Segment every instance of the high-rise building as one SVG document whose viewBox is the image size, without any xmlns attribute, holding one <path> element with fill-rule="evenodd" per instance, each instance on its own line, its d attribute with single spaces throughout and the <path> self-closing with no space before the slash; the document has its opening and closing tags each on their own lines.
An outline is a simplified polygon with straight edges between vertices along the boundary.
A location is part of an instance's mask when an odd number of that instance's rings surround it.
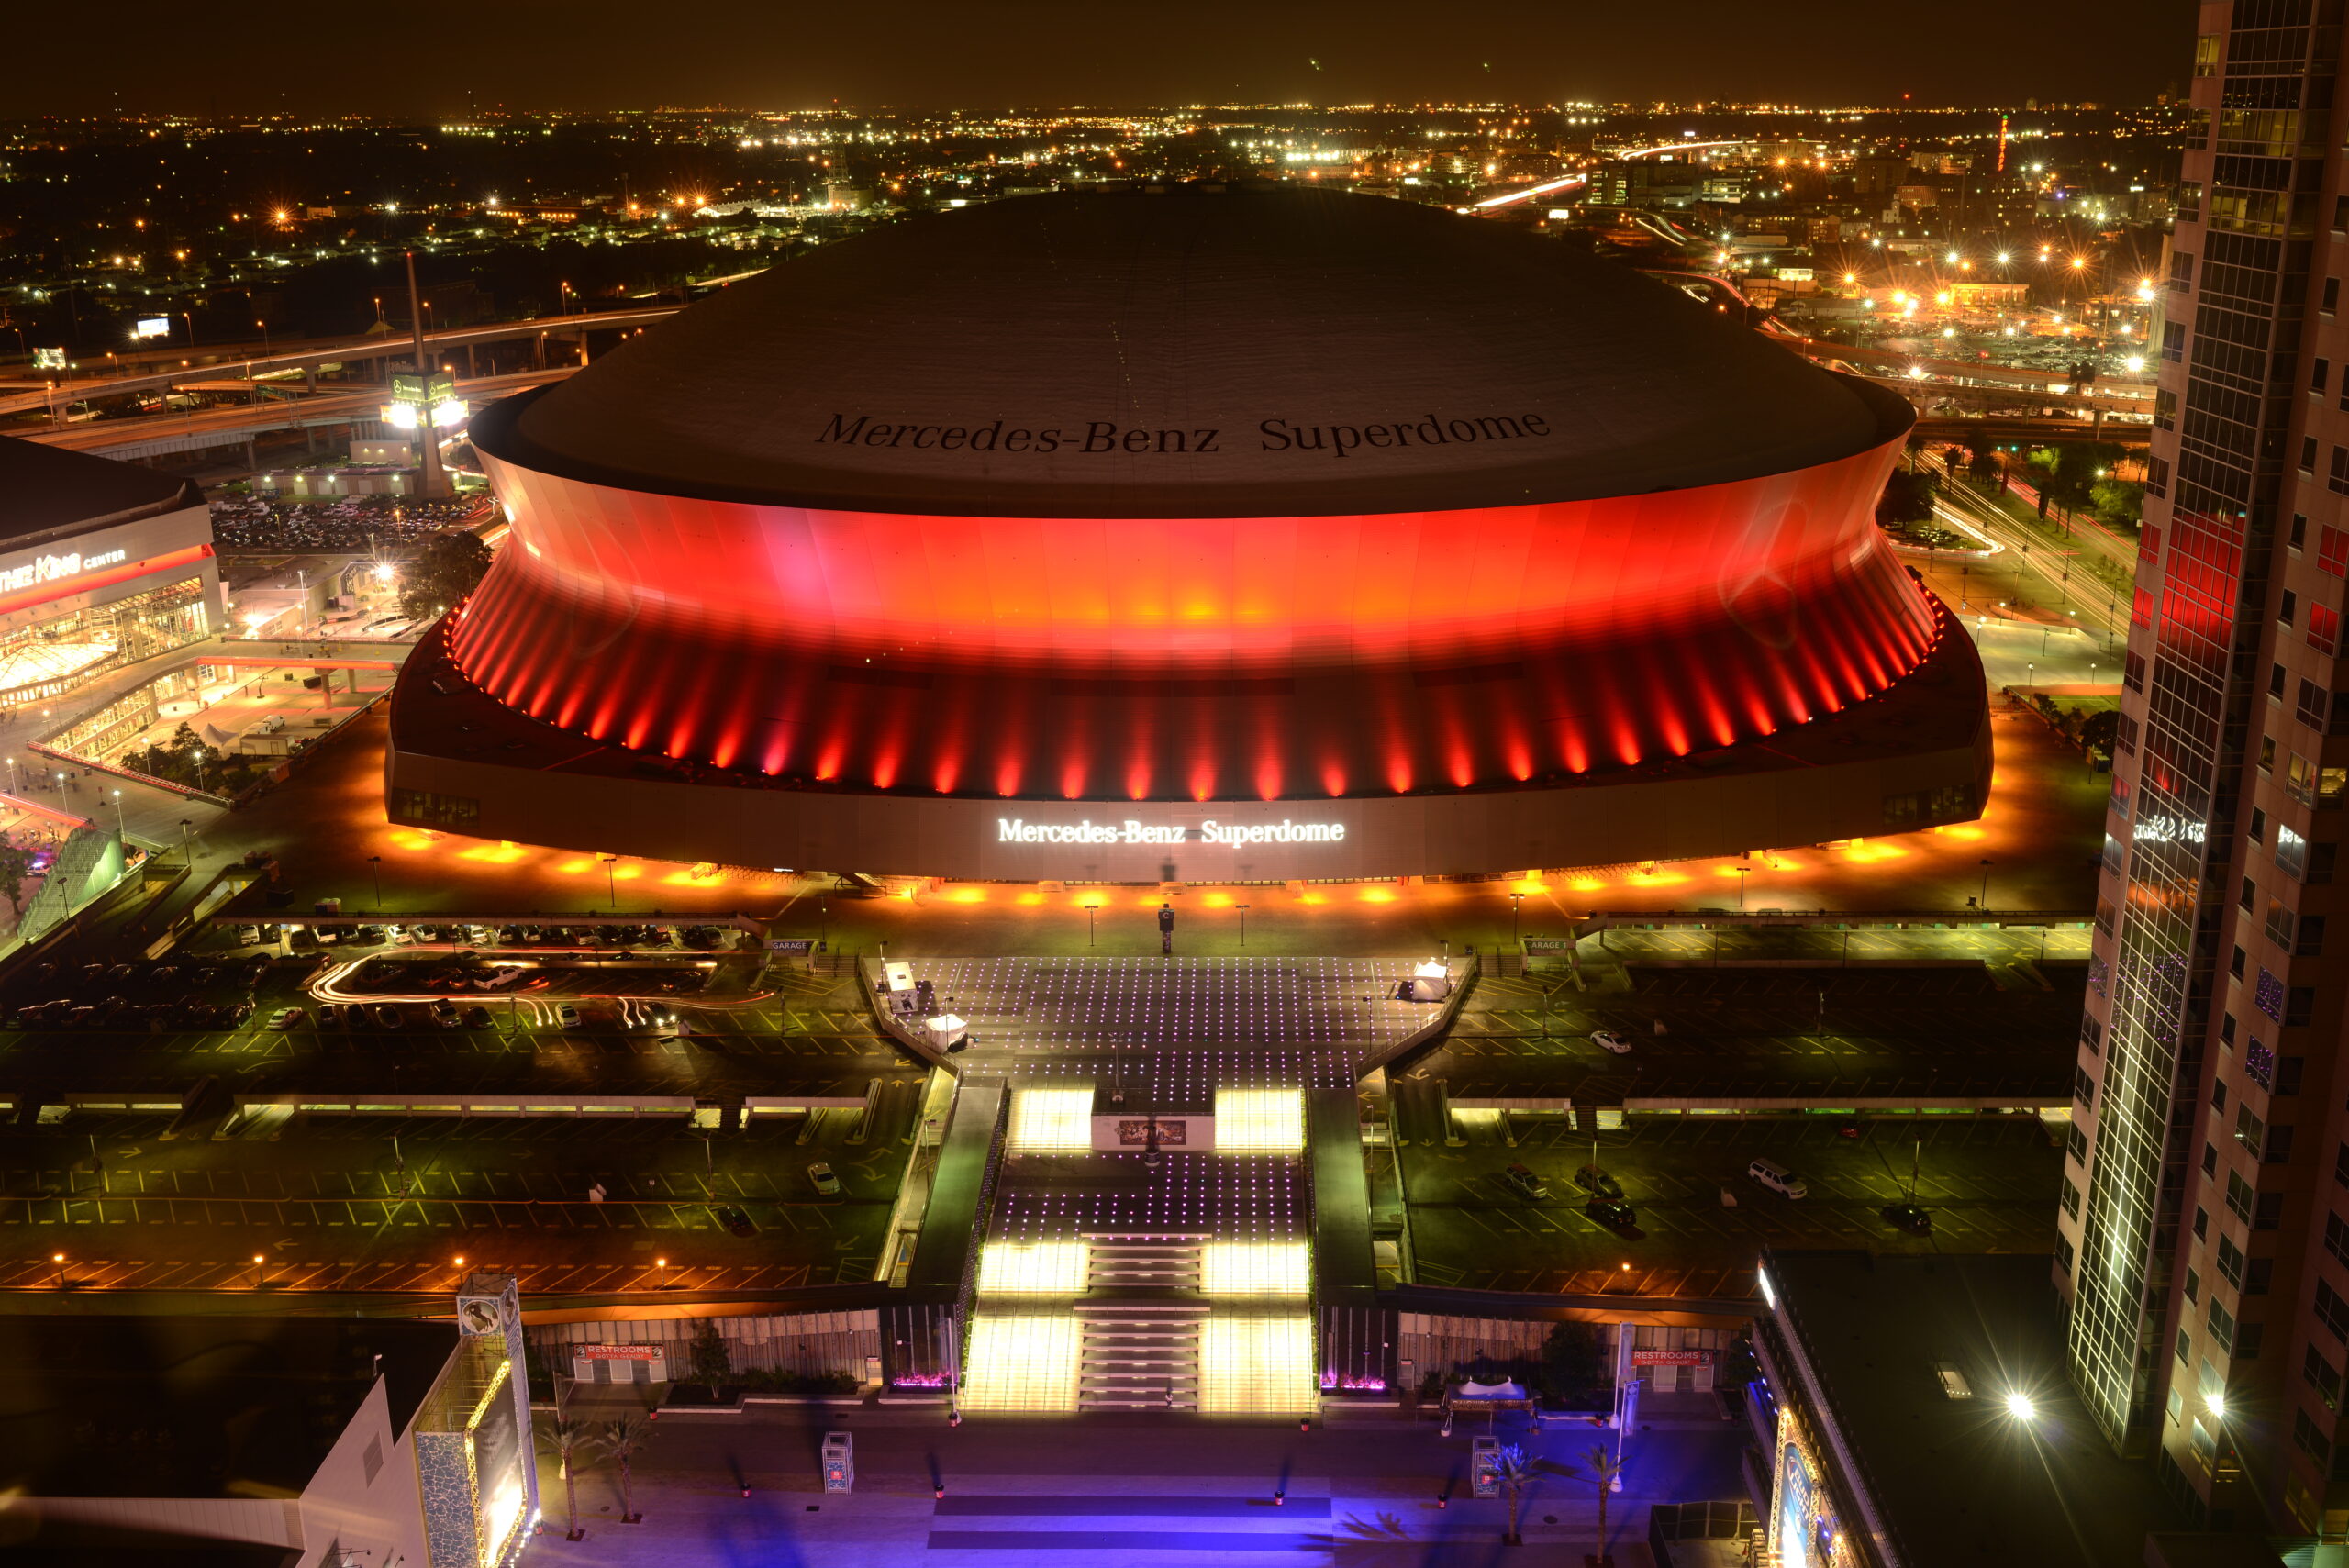
<svg viewBox="0 0 2349 1568">
<path fill-rule="evenodd" d="M 2058 1249 L 2057 1281 L 2069 1298 L 2071 1369 L 2088 1409 L 2123 1451 L 2144 1452 L 2187 1507 L 2208 1524 L 2339 1531 L 2349 1523 L 2349 1482 L 2337 1412 L 2349 1348 L 2349 1146 L 2343 1140 L 2343 930 L 2325 948 L 2349 760 L 2349 700 L 2334 706 L 2344 573 L 2349 566 L 2349 334 L 2339 295 L 2349 269 L 2349 199 L 2343 199 L 2341 0 L 2225 0 L 2203 5 L 2162 339 L 2159 392 Z"/>
</svg>

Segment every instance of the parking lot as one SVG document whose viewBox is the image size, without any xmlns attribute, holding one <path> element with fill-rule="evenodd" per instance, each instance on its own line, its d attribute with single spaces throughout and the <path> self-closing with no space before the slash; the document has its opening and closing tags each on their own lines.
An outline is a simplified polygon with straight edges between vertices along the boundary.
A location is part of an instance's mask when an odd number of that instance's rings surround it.
<svg viewBox="0 0 2349 1568">
<path fill-rule="evenodd" d="M 531 1295 L 679 1290 L 707 1292 L 773 1289 L 871 1278 L 910 1148 L 912 1122 L 858 1143 L 856 1112 L 759 1118 L 744 1130 L 696 1130 L 684 1117 L 500 1118 L 305 1116 L 252 1137 L 169 1139 L 170 1117 L 83 1114 L 11 1135 L 0 1177 L 0 1287 L 108 1288 L 406 1292 L 446 1289 L 465 1265 L 512 1268 Z M 839 1179 L 839 1195 L 820 1195 L 808 1172 L 820 1162 Z"/>
<path fill-rule="evenodd" d="M 1571 1097 L 1580 1104 L 1621 1104 L 1627 1099 L 1797 1095 L 1822 1104 L 1896 1096 L 2062 1097 L 2068 1090 L 2085 986 L 2085 965 L 2051 961 L 2030 971 L 1885 966 L 1764 969 L 1631 968 L 1620 987 L 1577 990 L 1561 971 L 1479 980 L 1449 1038 L 1406 1065 L 1405 1075 L 1442 1078 L 1456 1097 L 1499 1093 Z M 1629 1048 L 1620 1054 L 1602 1050 L 1590 1037 L 1600 1029 L 1618 1035 Z"/>
<path fill-rule="evenodd" d="M 1398 1149 L 1419 1283 L 1473 1288 L 1699 1296 L 1752 1296 L 1753 1263 L 1761 1247 L 1865 1247 L 1877 1251 L 2052 1251 L 2063 1155 L 2036 1118 L 2027 1115 L 1761 1118 L 1631 1116 L 1621 1129 L 1596 1133 L 1596 1156 L 1636 1210 L 1637 1239 L 1608 1229 L 1587 1216 L 1574 1173 L 1594 1159 L 1594 1135 L 1570 1129 L 1562 1118 L 1513 1118 L 1507 1129 L 1497 1113 L 1458 1117 L 1462 1147 L 1408 1141 Z M 1767 1157 L 1800 1174 L 1809 1191 L 1798 1201 L 1769 1192 L 1744 1173 L 1752 1160 Z M 1911 1236 L 1884 1218 L 1881 1209 L 1906 1202 L 1914 1162 L 1916 1202 L 1931 1213 L 1932 1234 Z M 1537 1201 L 1509 1189 L 1499 1174 L 1509 1163 L 1523 1163 L 1549 1194 Z"/>
<path fill-rule="evenodd" d="M 207 1076 L 249 1096 L 306 1092 L 390 1095 L 511 1093 L 545 1095 L 861 1097 L 875 1079 L 892 1086 L 919 1081 L 919 1066 L 875 1032 L 851 975 L 837 981 L 798 970 L 774 970 L 754 989 L 746 962 L 683 954 L 653 962 L 619 954 L 501 953 L 495 961 L 547 974 L 550 989 L 531 993 L 448 991 L 460 1027 L 438 1027 L 431 1018 L 428 975 L 460 967 L 453 953 L 394 950 L 386 981 L 418 988 L 373 991 L 365 1011 L 392 1005 L 401 1018 L 395 1029 L 371 1016 L 354 1029 L 345 1016 L 322 1026 L 317 987 L 361 954 L 271 959 L 262 954 L 122 965 L 62 965 L 46 978 L 32 973 L 5 998 L 6 1029 L 0 1029 L 0 1092 L 59 1104 L 66 1095 L 122 1091 L 174 1100 Z M 640 971 L 715 976 L 700 993 L 649 992 L 656 1002 L 612 997 L 616 978 Z M 565 996 L 581 1011 L 581 1028 L 562 1028 L 558 1009 Z M 63 1004 L 56 1013 L 25 1018 L 25 1005 L 48 998 Z M 294 1028 L 269 1027 L 285 1007 L 303 1009 Z M 494 967 L 487 956 L 462 966 L 484 975 Z M 467 1028 L 464 1016 L 477 1006 L 487 1016 Z"/>
</svg>

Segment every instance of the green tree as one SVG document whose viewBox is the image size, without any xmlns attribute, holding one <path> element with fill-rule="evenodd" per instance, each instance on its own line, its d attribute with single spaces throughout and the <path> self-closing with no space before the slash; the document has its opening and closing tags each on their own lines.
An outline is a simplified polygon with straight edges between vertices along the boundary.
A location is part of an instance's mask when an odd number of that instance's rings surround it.
<svg viewBox="0 0 2349 1568">
<path fill-rule="evenodd" d="M 454 531 L 435 536 L 402 570 L 399 599 L 401 614 L 417 618 L 430 617 L 458 604 L 476 587 L 491 563 L 492 553 L 479 537 L 468 531 Z"/>
<path fill-rule="evenodd" d="M 1553 1396 L 1571 1406 L 1578 1396 L 1603 1391 L 1609 1384 L 1612 1362 L 1603 1329 L 1597 1324 L 1563 1321 L 1553 1324 L 1542 1348 L 1542 1362 L 1544 1379 Z"/>
<path fill-rule="evenodd" d="M 0 836 L 0 896 L 5 896 L 11 908 L 15 924 L 21 924 L 26 896 L 25 882 L 32 875 L 35 851 L 31 843 Z"/>
<path fill-rule="evenodd" d="M 705 1319 L 698 1326 L 690 1346 L 690 1363 L 695 1381 L 707 1385 L 713 1405 L 718 1401 L 723 1383 L 732 1373 L 729 1347 L 713 1321 Z"/>
<path fill-rule="evenodd" d="M 564 1485 L 567 1519 L 567 1539 L 576 1540 L 583 1536 L 576 1521 L 575 1474 L 580 1462 L 593 1451 L 597 1441 L 585 1422 L 574 1419 L 561 1419 L 548 1429 L 550 1442 L 559 1459 L 560 1473 Z"/>
<path fill-rule="evenodd" d="M 2051 501 L 2072 511 L 2087 507 L 2093 487 L 2124 457 L 2124 449 L 2113 443 L 2068 442 L 2034 450 L 2030 457 L 2040 486 Z"/>
<path fill-rule="evenodd" d="M 2099 709 L 2088 715 L 2081 724 L 2078 738 L 2084 751 L 2109 762 L 2112 756 L 2117 738 L 2120 716 L 2117 709 Z"/>
<path fill-rule="evenodd" d="M 2100 520 L 2110 525 L 2136 527 L 2141 520 L 2143 494 L 2143 485 L 2125 481 L 2108 479 L 2094 483 L 2089 491 L 2090 505 Z"/>
<path fill-rule="evenodd" d="M 631 1508 L 631 1461 L 651 1434 L 649 1424 L 627 1418 L 620 1418 L 605 1423 L 600 1439 L 606 1450 L 618 1462 L 622 1497 L 622 1523 L 633 1523 L 638 1518 Z"/>
<path fill-rule="evenodd" d="M 1933 474 L 1919 471 L 1896 470 L 1889 475 L 1876 509 L 1879 524 L 1888 528 L 1931 522 L 1938 484 Z"/>
</svg>

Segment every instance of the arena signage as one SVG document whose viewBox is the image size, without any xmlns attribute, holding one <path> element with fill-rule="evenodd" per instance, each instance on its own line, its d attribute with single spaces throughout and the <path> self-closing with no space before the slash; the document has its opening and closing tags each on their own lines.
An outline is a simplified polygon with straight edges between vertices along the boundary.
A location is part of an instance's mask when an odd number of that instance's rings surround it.
<svg viewBox="0 0 2349 1568">
<path fill-rule="evenodd" d="M 1092 845 L 1168 845 L 1197 841 L 1235 847 L 1263 844 L 1332 844 L 1344 841 L 1347 827 L 1342 823 L 1299 823 L 1286 819 L 1276 823 L 1241 825 L 1207 820 L 1197 828 L 1126 819 L 1121 823 L 1093 823 L 1088 817 L 1074 824 L 1049 824 L 998 817 L 997 843 Z"/>
<path fill-rule="evenodd" d="M 835 412 L 815 439 L 816 444 L 1044 455 L 1064 450 L 1084 455 L 1123 454 L 1197 457 L 1249 449 L 1226 439 L 1227 430 L 1219 427 L 1150 428 L 1122 427 L 1111 421 L 1088 420 L 1083 428 L 1008 426 L 1004 418 L 964 424 L 922 424 L 875 420 L 870 415 Z M 1302 424 L 1281 418 L 1260 419 L 1252 435 L 1252 450 L 1263 452 L 1317 453 L 1340 460 L 1366 450 L 1449 446 L 1549 438 L 1554 434 L 1544 416 L 1534 413 L 1445 417 L 1431 412 L 1378 422 Z"/>
<path fill-rule="evenodd" d="M 77 553 L 63 555 L 43 555 L 25 565 L 0 571 L 0 592 L 13 592 L 120 562 L 127 559 L 127 550 L 85 556 Z"/>
</svg>

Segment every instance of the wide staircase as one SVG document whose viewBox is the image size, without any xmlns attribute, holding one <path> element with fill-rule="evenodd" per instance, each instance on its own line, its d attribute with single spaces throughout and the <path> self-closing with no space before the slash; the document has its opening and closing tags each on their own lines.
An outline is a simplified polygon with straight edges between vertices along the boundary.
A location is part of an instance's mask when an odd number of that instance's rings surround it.
<svg viewBox="0 0 2349 1568">
<path fill-rule="evenodd" d="M 1087 1244 L 1086 1291 L 1091 1294 L 1162 1290 L 1197 1292 L 1201 1287 L 1202 1249 L 1211 1238 L 1204 1234 L 1108 1234 L 1087 1231 L 1083 1238 Z"/>
<path fill-rule="evenodd" d="M 1196 1299 L 1202 1278 L 1202 1247 L 1210 1238 L 1200 1234 L 1087 1233 L 1086 1297 L 1074 1307 L 1082 1336 L 1077 1407 L 1083 1409 L 1199 1408 L 1199 1343 L 1208 1308 Z"/>
<path fill-rule="evenodd" d="M 1079 1409 L 1198 1409 L 1200 1401 L 1200 1339 L 1208 1308 L 1198 1305 L 1081 1304 L 1074 1309 L 1080 1324 L 1081 1344 L 1078 1402 Z"/>
</svg>

